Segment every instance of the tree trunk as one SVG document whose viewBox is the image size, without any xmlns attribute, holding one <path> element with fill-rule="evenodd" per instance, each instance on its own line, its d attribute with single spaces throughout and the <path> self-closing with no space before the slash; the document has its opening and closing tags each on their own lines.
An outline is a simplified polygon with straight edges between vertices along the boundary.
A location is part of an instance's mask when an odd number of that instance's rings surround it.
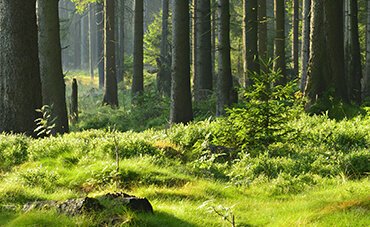
<svg viewBox="0 0 370 227">
<path fill-rule="evenodd" d="M 134 54 L 133 59 L 134 57 L 134 62 L 132 88 L 132 95 L 135 96 L 138 94 L 142 93 L 144 90 L 143 67 L 143 35 L 144 29 L 143 24 L 144 8 L 143 1 L 145 0 L 135 0 L 134 21 Z"/>
<path fill-rule="evenodd" d="M 38 47 L 38 38 L 36 16 L 36 0 L 0 0 L 0 74 L 0 132 L 6 132 L 23 133 L 35 136 L 34 130 L 36 127 L 35 121 L 39 116 L 35 110 L 41 108 L 42 104 L 41 85 L 39 68 Z"/>
<path fill-rule="evenodd" d="M 103 102 L 104 105 L 109 105 L 113 108 L 119 107 L 118 106 L 117 82 L 116 73 L 115 50 L 115 33 L 114 29 L 115 29 L 114 23 L 115 19 L 115 0 L 104 0 L 104 45 L 104 60 L 106 81 L 105 82 L 105 90 Z"/>
<path fill-rule="evenodd" d="M 86 12 L 81 18 L 81 40 L 80 44 L 81 52 L 81 61 L 82 69 L 86 71 L 88 71 L 89 61 L 89 35 L 88 16 L 88 12 Z"/>
<path fill-rule="evenodd" d="M 103 3 L 98 3 L 96 7 L 96 14 L 97 34 L 97 44 L 98 60 L 98 64 L 99 84 L 99 88 L 103 88 L 105 83 L 104 66 L 104 7 Z"/>
<path fill-rule="evenodd" d="M 74 44 L 74 69 L 76 70 L 80 70 L 81 68 L 81 17 L 78 15 L 76 15 L 74 20 L 75 26 L 74 36 L 73 40 Z"/>
<path fill-rule="evenodd" d="M 219 52 L 218 75 L 218 90 L 217 101 L 216 116 L 225 115 L 225 107 L 231 106 L 232 102 L 231 98 L 233 90 L 233 82 L 231 69 L 230 48 L 230 11 L 229 13 L 230 5 L 229 0 L 218 0 L 218 16 L 219 20 L 218 31 L 218 39 L 219 47 L 218 45 Z"/>
<path fill-rule="evenodd" d="M 173 8 L 172 7 L 173 17 L 173 37 L 172 44 L 173 42 L 172 55 L 172 76 L 171 99 L 170 122 L 173 123 L 188 123 L 193 119 L 191 91 L 190 84 L 190 43 L 189 32 L 190 28 L 189 7 L 189 2 L 186 0 L 172 0 Z"/>
<path fill-rule="evenodd" d="M 70 107 L 70 116 L 72 124 L 74 124 L 78 122 L 78 115 L 79 117 L 78 108 L 78 87 L 77 80 L 74 78 L 73 77 L 72 86 L 71 100 Z"/>
<path fill-rule="evenodd" d="M 343 18 L 344 20 L 343 0 L 327 0 L 324 1 L 326 28 L 325 30 L 327 39 L 326 44 L 328 56 L 329 73 L 332 77 L 333 85 L 335 92 L 335 97 L 345 102 L 348 102 L 348 98 L 346 82 L 345 74 L 344 49 L 344 35 Z"/>
<path fill-rule="evenodd" d="M 266 0 L 258 0 L 258 18 L 259 22 L 258 31 L 258 50 L 260 59 L 264 60 L 262 61 L 267 61 L 268 56 L 267 53 L 267 8 Z"/>
<path fill-rule="evenodd" d="M 323 0 L 312 0 L 311 6 L 311 10 L 312 14 L 311 22 L 310 47 L 310 58 L 309 62 L 308 71 L 307 85 L 305 90 L 305 94 L 309 100 L 309 105 L 315 103 L 323 95 L 330 83 L 330 77 L 327 75 L 325 67 L 326 66 L 325 45 L 325 33 L 323 32 L 324 28 L 324 15 Z"/>
<path fill-rule="evenodd" d="M 95 12 L 93 7 L 92 4 L 89 4 L 88 11 L 88 35 L 89 53 L 89 66 L 90 76 L 93 81 L 94 79 L 94 39 L 93 41 L 94 33 L 94 28 L 95 28 L 94 24 L 93 15 Z"/>
<path fill-rule="evenodd" d="M 243 65 L 245 82 L 245 86 L 247 87 L 252 84 L 250 76 L 256 73 L 259 74 L 258 43 L 258 12 L 257 14 L 258 6 L 258 0 L 243 0 L 243 59 Z"/>
<path fill-rule="evenodd" d="M 169 0 L 162 0 L 162 32 L 161 36 L 160 55 L 158 65 L 160 67 L 159 70 L 157 77 L 157 87 L 160 93 L 167 95 L 165 96 L 170 96 L 171 94 L 171 63 L 169 51 L 168 39 L 168 35 L 169 31 L 168 32 L 169 8 Z"/>
<path fill-rule="evenodd" d="M 276 59 L 275 58 L 274 69 L 276 71 L 280 71 L 283 77 L 279 82 L 279 84 L 283 84 L 287 82 L 286 73 L 285 49 L 285 0 L 274 0 L 275 4 L 274 8 L 275 20 L 275 42 L 274 55 Z"/>
<path fill-rule="evenodd" d="M 211 34 L 211 7 L 210 0 L 196 0 L 196 4 L 195 13 L 197 23 L 195 25 L 195 56 L 196 54 L 195 62 L 194 85 L 194 95 L 195 101 L 199 101 L 206 100 L 211 93 L 213 89 L 212 68 L 212 57 Z"/>
<path fill-rule="evenodd" d="M 301 61 L 302 61 L 301 70 L 301 78 L 300 89 L 303 93 L 306 86 L 307 80 L 307 75 L 308 67 L 310 52 L 310 35 L 311 11 L 311 0 L 304 0 L 303 3 L 303 17 L 302 36 Z"/>
<path fill-rule="evenodd" d="M 117 62 L 117 79 L 118 83 L 123 82 L 124 78 L 124 35 L 125 37 L 124 30 L 124 10 L 125 4 L 123 0 L 118 0 L 118 4 L 119 6 L 117 12 L 118 32 L 117 30 L 118 36 L 117 43 L 118 47 Z"/>
<path fill-rule="evenodd" d="M 349 93 L 350 99 L 360 105 L 362 99 L 361 98 L 361 84 L 362 74 L 361 55 L 361 51 L 359 39 L 358 16 L 358 5 L 357 1 L 350 1 L 350 13 L 351 11 L 350 18 L 350 33 L 351 45 L 350 54 L 351 58 L 348 79 L 349 89 Z"/>
<path fill-rule="evenodd" d="M 295 78 L 297 75 L 298 77 L 299 69 L 299 0 L 293 0 L 293 37 L 292 48 L 293 68 Z"/>
<path fill-rule="evenodd" d="M 42 85 L 42 89 L 43 105 L 49 105 L 52 109 L 52 119 L 56 119 L 55 126 L 52 130 L 52 134 L 54 135 L 58 133 L 62 134 L 68 132 L 69 128 L 68 123 L 68 118 L 65 95 L 65 86 L 64 77 L 62 69 L 60 34 L 58 3 L 59 0 L 38 0 L 38 16 L 39 38 L 39 48 L 40 70 Z"/>
<path fill-rule="evenodd" d="M 363 94 L 363 98 L 370 98 L 370 0 L 367 0 L 367 15 L 366 34 L 366 68 L 365 72 L 366 74 L 364 77 Z"/>
</svg>

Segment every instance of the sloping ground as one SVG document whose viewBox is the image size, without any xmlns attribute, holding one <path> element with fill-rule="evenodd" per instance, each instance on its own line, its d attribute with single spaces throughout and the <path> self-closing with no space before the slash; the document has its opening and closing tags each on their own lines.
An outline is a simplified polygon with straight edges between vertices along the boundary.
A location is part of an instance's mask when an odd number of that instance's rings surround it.
<svg viewBox="0 0 370 227">
<path fill-rule="evenodd" d="M 104 214 L 88 214 L 84 216 L 69 217 L 48 211 L 37 211 L 26 213 L 13 212 L 4 207 L 0 215 L 0 226 L 26 226 L 31 224 L 38 226 L 71 226 L 76 225 L 89 226 L 102 223 L 115 213 L 119 214 L 120 222 L 132 226 L 231 226 L 216 213 L 213 208 L 225 215 L 229 212 L 234 215 L 237 226 L 370 226 L 370 210 L 369 199 L 370 183 L 368 179 L 356 182 L 346 182 L 339 180 L 329 181 L 296 195 L 270 196 L 269 191 L 270 187 L 267 183 L 246 189 L 242 189 L 222 183 L 202 180 L 195 180 L 180 187 L 159 187 L 154 185 L 132 189 L 132 191 L 141 196 L 147 197 L 153 205 L 155 210 L 155 214 L 135 214 L 129 211 L 110 211 Z M 47 196 L 56 198 L 61 191 Z"/>
<path fill-rule="evenodd" d="M 272 144 L 264 150 L 239 150 L 234 146 L 222 147 L 229 140 L 221 140 L 217 133 L 225 130 L 216 122 L 205 121 L 160 131 L 149 130 L 141 133 L 128 132 L 122 133 L 100 130 L 95 130 L 36 140 L 22 136 L 8 135 L 0 135 L 0 226 L 100 226 L 114 223 L 129 226 L 232 226 L 228 221 L 234 219 L 237 226 L 370 226 L 370 182 L 368 174 L 370 167 L 369 148 L 370 142 L 368 118 L 338 122 L 318 117 L 305 117 L 294 123 L 300 134 L 293 140 L 283 143 Z M 51 200 L 62 201 L 73 198 L 94 197 L 117 191 L 148 198 L 154 209 L 154 214 L 145 214 L 135 213 L 122 207 L 118 207 L 100 212 L 73 216 L 66 216 L 51 210 L 33 211 L 25 213 L 20 210 L 27 202 Z M 116 162 L 116 154 L 119 158 L 119 163 Z"/>
</svg>

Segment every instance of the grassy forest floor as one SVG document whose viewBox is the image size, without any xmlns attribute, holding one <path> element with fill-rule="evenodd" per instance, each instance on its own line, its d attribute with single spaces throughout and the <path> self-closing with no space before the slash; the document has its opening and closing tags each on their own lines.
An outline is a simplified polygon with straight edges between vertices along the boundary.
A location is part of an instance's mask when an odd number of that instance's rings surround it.
<svg viewBox="0 0 370 227">
<path fill-rule="evenodd" d="M 18 135 L 0 135 L 0 226 L 98 226 L 108 222 L 112 217 L 119 218 L 118 225 L 129 226 L 232 226 L 228 221 L 233 216 L 237 226 L 370 226 L 370 132 L 370 117 L 365 107 L 361 114 L 340 120 L 329 119 L 328 115 L 315 116 L 299 113 L 295 119 L 287 122 L 287 127 L 295 129 L 290 139 L 274 142 L 264 146 L 242 146 L 237 139 L 240 135 L 233 134 L 233 128 L 223 120 L 210 118 L 212 103 L 196 106 L 197 121 L 186 126 L 180 125 L 169 128 L 167 123 L 168 111 L 168 100 L 157 98 L 154 93 L 148 92 L 140 101 L 140 107 L 130 103 L 129 98 L 120 96 L 121 107 L 118 111 L 100 106 L 101 92 L 87 77 L 79 77 L 80 93 L 80 122 L 72 128 L 74 132 L 67 135 L 41 139 L 33 139 Z M 52 210 L 33 211 L 25 213 L 21 211 L 22 205 L 28 202 L 47 200 L 62 200 L 87 196 L 94 197 L 114 191 L 121 191 L 148 199 L 153 204 L 154 214 L 141 214 L 118 208 L 98 213 L 69 217 Z M 119 170 L 117 172 L 116 153 L 120 156 Z M 69 88 L 70 76 L 67 80 Z"/>
</svg>

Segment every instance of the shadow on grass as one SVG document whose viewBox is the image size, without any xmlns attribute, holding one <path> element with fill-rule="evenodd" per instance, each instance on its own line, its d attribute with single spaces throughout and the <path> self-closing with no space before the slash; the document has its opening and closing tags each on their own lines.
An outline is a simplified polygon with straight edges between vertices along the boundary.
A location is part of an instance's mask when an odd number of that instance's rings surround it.
<svg viewBox="0 0 370 227">
<path fill-rule="evenodd" d="M 179 201 L 185 200 L 196 201 L 204 199 L 202 200 L 206 200 L 208 199 L 201 195 L 192 195 L 175 192 L 155 192 L 147 194 L 147 197 L 151 199 L 158 199 L 166 201 Z"/>
<path fill-rule="evenodd" d="M 4 226 L 10 222 L 10 221 L 16 217 L 16 214 L 12 212 L 5 211 L 0 209 L 0 226 Z"/>
<path fill-rule="evenodd" d="M 144 214 L 138 214 L 139 220 L 138 226 L 162 227 L 164 226 L 169 227 L 191 227 L 196 226 L 196 225 L 180 219 L 170 214 L 163 212 L 156 212 L 152 215 Z"/>
</svg>

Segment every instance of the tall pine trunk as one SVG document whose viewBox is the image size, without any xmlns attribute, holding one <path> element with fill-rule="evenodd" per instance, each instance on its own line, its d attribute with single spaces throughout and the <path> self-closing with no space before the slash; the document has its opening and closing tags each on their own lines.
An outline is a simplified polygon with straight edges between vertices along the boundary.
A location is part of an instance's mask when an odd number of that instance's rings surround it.
<svg viewBox="0 0 370 227">
<path fill-rule="evenodd" d="M 173 14 L 173 24 L 172 41 L 173 45 L 172 52 L 172 76 L 171 99 L 170 122 L 173 123 L 188 123 L 193 119 L 191 91 L 190 84 L 190 42 L 189 33 L 190 29 L 189 6 L 189 2 L 186 0 L 172 0 L 173 6 L 172 10 Z"/>
<path fill-rule="evenodd" d="M 363 98 L 370 98 L 370 0 L 367 0 L 367 15 L 366 34 L 366 67 L 364 79 L 363 92 Z"/>
<path fill-rule="evenodd" d="M 134 51 L 133 60 L 134 62 L 132 88 L 132 95 L 134 96 L 143 92 L 144 88 L 143 67 L 143 59 L 144 61 L 143 52 L 143 48 L 144 20 L 143 22 L 144 14 L 144 6 L 143 1 L 145 0 L 135 0 L 134 21 Z"/>
<path fill-rule="evenodd" d="M 219 116 L 225 114 L 225 108 L 231 105 L 232 103 L 233 82 L 231 69 L 230 46 L 230 4 L 229 0 L 218 0 L 218 17 L 219 21 L 218 28 L 218 47 L 219 53 L 217 90 L 218 90 L 217 98 L 216 115 Z"/>
<path fill-rule="evenodd" d="M 89 36 L 88 17 L 88 12 L 86 12 L 81 18 L 81 40 L 80 44 L 81 52 L 81 61 L 82 69 L 86 71 L 90 70 L 89 69 Z"/>
<path fill-rule="evenodd" d="M 243 66 L 245 82 L 245 87 L 249 86 L 252 82 L 250 78 L 254 73 L 259 73 L 258 44 L 258 12 L 257 14 L 258 7 L 257 0 L 243 0 Z"/>
<path fill-rule="evenodd" d="M 266 0 L 258 0 L 258 23 L 259 21 L 258 30 L 258 50 L 259 58 L 263 60 L 264 61 L 266 61 L 268 57 L 267 52 L 267 30 L 268 32 L 267 25 L 267 5 Z"/>
<path fill-rule="evenodd" d="M 343 21 L 344 17 L 343 0 L 325 0 L 324 3 L 325 12 L 326 32 L 326 45 L 328 57 L 328 61 L 329 69 L 328 73 L 332 76 L 333 87 L 335 91 L 335 97 L 345 102 L 348 102 L 348 97 L 346 81 L 345 75 L 344 46 L 344 30 Z"/>
<path fill-rule="evenodd" d="M 118 106 L 117 81 L 116 74 L 115 49 L 115 30 L 114 32 L 115 26 L 114 22 L 115 20 L 115 0 L 104 0 L 104 48 L 105 84 L 105 90 L 103 102 L 104 105 L 109 105 L 114 108 Z"/>
<path fill-rule="evenodd" d="M 274 66 L 274 70 L 276 71 L 280 71 L 283 77 L 279 82 L 280 84 L 284 84 L 287 80 L 286 75 L 286 71 L 285 50 L 285 0 L 275 0 L 274 12 L 275 16 L 275 32 L 274 51 L 275 61 Z"/>
<path fill-rule="evenodd" d="M 323 0 L 312 0 L 311 6 L 311 10 L 312 14 L 310 32 L 311 30 L 310 39 L 310 60 L 309 60 L 307 84 L 305 90 L 305 94 L 309 100 L 309 105 L 314 104 L 317 100 L 321 98 L 328 87 L 330 83 L 330 79 L 326 72 L 326 54 L 325 43 L 324 22 L 324 15 Z"/>
<path fill-rule="evenodd" d="M 38 48 L 38 38 L 36 16 L 36 0 L 0 0 L 0 7 L 1 11 L 0 16 L 0 79 L 0 132 L 26 133 L 28 135 L 35 135 L 34 130 L 36 128 L 35 119 L 39 117 L 35 110 L 41 107 L 42 103 L 41 86 L 39 67 Z"/>
<path fill-rule="evenodd" d="M 350 100 L 360 104 L 362 99 L 361 94 L 361 84 L 362 74 L 361 55 L 361 51 L 359 38 L 358 15 L 358 5 L 357 1 L 350 1 L 350 31 L 351 46 L 350 51 L 351 60 L 350 63 L 348 79 L 349 87 L 349 92 Z"/>
<path fill-rule="evenodd" d="M 65 95 L 65 83 L 62 68 L 59 19 L 58 4 L 59 0 L 38 0 L 38 16 L 39 38 L 39 48 L 40 70 L 42 85 L 42 90 L 43 104 L 48 105 L 52 107 L 52 111 L 51 115 L 52 119 L 55 119 L 55 126 L 52 130 L 52 134 L 63 133 L 68 132 L 69 128 L 68 123 L 68 118 Z"/>
<path fill-rule="evenodd" d="M 74 18 L 74 33 L 73 37 L 74 51 L 74 69 L 76 70 L 80 70 L 81 68 L 81 17 L 80 15 L 76 15 Z"/>
<path fill-rule="evenodd" d="M 307 74 L 309 61 L 310 51 L 310 35 L 311 11 L 311 0 L 303 0 L 303 11 L 302 15 L 303 19 L 302 32 L 302 38 L 301 59 L 301 63 L 302 61 L 301 68 L 301 78 L 300 89 L 303 93 L 306 86 L 307 80 Z"/>
<path fill-rule="evenodd" d="M 88 11 L 89 9 L 88 16 L 88 35 L 89 53 L 89 66 L 90 76 L 93 81 L 94 77 L 94 67 L 95 63 L 94 62 L 95 50 L 94 46 L 95 42 L 94 43 L 95 39 L 96 26 L 94 26 L 95 21 L 94 20 L 94 12 L 95 14 L 94 6 L 91 4 L 89 4 Z"/>
<path fill-rule="evenodd" d="M 123 82 L 124 78 L 124 40 L 125 32 L 124 34 L 125 27 L 124 22 L 125 22 L 124 18 L 125 18 L 124 10 L 125 6 L 125 1 L 123 0 L 118 0 L 117 14 L 117 29 L 118 27 L 117 36 L 117 41 L 118 49 L 117 47 L 118 53 L 116 54 L 117 58 L 117 81 L 118 83 Z"/>
<path fill-rule="evenodd" d="M 292 50 L 293 66 L 294 76 L 298 76 L 299 70 L 299 0 L 293 0 L 293 24 L 293 35 Z"/>
<path fill-rule="evenodd" d="M 168 37 L 169 31 L 168 32 L 169 18 L 169 0 L 162 0 L 162 30 L 161 37 L 160 52 L 160 56 L 158 60 L 159 68 L 160 66 L 159 71 L 157 77 L 157 87 L 160 93 L 167 95 L 165 96 L 170 96 L 171 92 L 171 61 L 169 51 Z"/>
<path fill-rule="evenodd" d="M 99 88 L 103 88 L 105 83 L 104 66 L 104 4 L 102 3 L 97 3 L 96 9 L 95 14 L 96 12 L 97 35 L 97 60 L 98 64 L 99 84 Z"/>
<path fill-rule="evenodd" d="M 204 100 L 209 96 L 213 88 L 212 69 L 212 58 L 211 35 L 211 9 L 210 0 L 196 0 L 195 11 L 196 22 L 195 27 L 195 51 L 196 59 L 195 57 L 194 88 L 194 95 L 195 101 L 199 101 Z"/>
</svg>

